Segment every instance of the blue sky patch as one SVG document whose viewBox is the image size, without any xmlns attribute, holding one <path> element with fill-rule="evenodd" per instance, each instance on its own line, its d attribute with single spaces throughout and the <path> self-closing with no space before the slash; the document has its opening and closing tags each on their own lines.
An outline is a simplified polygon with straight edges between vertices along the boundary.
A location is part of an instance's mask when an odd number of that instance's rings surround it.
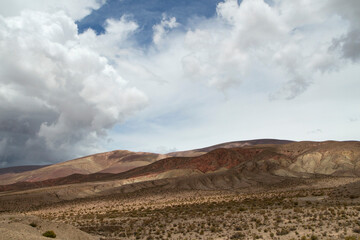
<svg viewBox="0 0 360 240">
<path fill-rule="evenodd" d="M 139 30 L 134 36 L 139 45 L 147 45 L 152 42 L 153 30 L 153 25 L 160 23 L 164 13 L 169 17 L 176 17 L 178 23 L 180 23 L 184 28 L 188 23 L 189 19 L 195 17 L 212 18 L 216 13 L 216 6 L 222 0 L 183 0 L 179 1 L 173 0 L 109 0 L 102 7 L 94 11 L 89 15 L 77 22 L 80 33 L 91 27 L 98 34 L 104 33 L 104 24 L 106 20 L 110 18 L 115 19 L 119 19 L 124 15 L 129 15 L 139 26 Z"/>
</svg>

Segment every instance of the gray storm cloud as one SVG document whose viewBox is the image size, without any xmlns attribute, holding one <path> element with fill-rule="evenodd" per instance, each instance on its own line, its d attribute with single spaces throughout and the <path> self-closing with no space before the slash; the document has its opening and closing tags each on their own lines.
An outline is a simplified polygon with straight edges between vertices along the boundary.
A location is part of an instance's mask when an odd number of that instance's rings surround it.
<svg viewBox="0 0 360 240">
<path fill-rule="evenodd" d="M 343 1 L 335 0 L 331 0 L 327 8 L 332 12 L 338 15 L 344 19 L 348 21 L 348 29 L 346 33 L 341 36 L 334 39 L 333 42 L 332 49 L 336 49 L 340 50 L 341 54 L 345 59 L 349 59 L 354 62 L 355 62 L 360 60 L 360 1 L 354 0 Z"/>
<path fill-rule="evenodd" d="M 0 17 L 0 129 L 0 166 L 26 164 L 27 162 L 36 163 L 53 162 L 96 151 L 98 138 L 106 136 L 107 130 L 123 120 L 135 111 L 141 109 L 147 102 L 146 96 L 140 91 L 135 88 L 128 87 L 126 82 L 108 62 L 106 58 L 102 57 L 85 45 L 80 43 L 76 25 L 72 19 L 62 12 L 50 14 L 42 12 L 28 11 L 23 11 L 20 16 L 4 18 Z"/>
</svg>

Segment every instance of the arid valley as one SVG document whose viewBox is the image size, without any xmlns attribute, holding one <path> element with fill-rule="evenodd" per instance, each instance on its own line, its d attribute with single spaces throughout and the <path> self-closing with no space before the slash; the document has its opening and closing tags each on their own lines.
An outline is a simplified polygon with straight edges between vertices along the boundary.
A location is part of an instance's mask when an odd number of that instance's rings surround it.
<svg viewBox="0 0 360 240">
<path fill-rule="evenodd" d="M 54 231 L 57 239 L 249 239 L 359 239 L 360 232 L 360 142 L 296 142 L 273 140 L 256 140 L 227 143 L 205 148 L 159 156 L 151 153 L 115 152 L 105 153 L 31 170 L 14 173 L 3 173 L 11 183 L 1 186 L 0 201 L 0 239 L 47 239 L 41 235 L 47 231 Z M 40 181 L 29 176 L 39 176 L 46 171 L 49 177 L 42 177 Z M 26 176 L 29 180 L 16 182 L 12 179 L 21 179 Z M 89 173 L 83 174 L 85 165 Z M 91 166 L 98 168 L 92 172 Z M 128 170 L 129 163 L 133 167 Z M 58 174 L 58 178 L 50 178 Z"/>
</svg>

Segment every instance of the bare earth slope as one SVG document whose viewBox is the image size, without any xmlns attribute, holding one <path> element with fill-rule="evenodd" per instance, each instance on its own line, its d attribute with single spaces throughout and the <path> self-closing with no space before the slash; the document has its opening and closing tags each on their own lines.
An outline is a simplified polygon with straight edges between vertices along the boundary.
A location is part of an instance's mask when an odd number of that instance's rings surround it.
<svg viewBox="0 0 360 240">
<path fill-rule="evenodd" d="M 360 176 L 360 142 L 354 141 L 341 142 L 331 141 L 326 142 L 307 142 L 293 143 L 282 146 L 279 146 L 279 152 L 288 156 L 293 160 L 289 165 L 285 164 L 284 166 L 290 171 L 301 173 L 309 173 L 344 176 Z"/>
<path fill-rule="evenodd" d="M 232 148 L 250 146 L 268 144 L 286 144 L 294 142 L 292 141 L 287 140 L 269 139 L 255 139 L 257 140 L 236 141 L 223 143 L 203 148 L 185 151 L 180 151 L 166 154 L 169 156 L 174 157 L 193 157 L 202 155 L 216 149 L 221 148 Z"/>
<path fill-rule="evenodd" d="M 118 150 L 109 152 L 96 154 L 48 166 L 35 170 L 17 173 L 8 173 L 0 175 L 0 182 L 2 185 L 15 183 L 18 182 L 35 182 L 50 179 L 68 176 L 74 174 L 90 174 L 98 172 L 111 173 L 118 173 L 126 171 L 135 167 L 143 166 L 165 157 L 160 154 L 127 151 Z"/>
<path fill-rule="evenodd" d="M 67 240 L 98 240 L 100 237 L 95 237 L 88 234 L 79 230 L 74 227 L 67 224 L 61 223 L 54 223 L 49 221 L 43 220 L 39 218 L 34 216 L 16 215 L 2 215 L 0 218 L 0 240 L 21 240 L 25 239 L 29 240 L 50 239 L 41 235 L 45 232 L 52 230 L 56 235 L 56 239 Z M 29 225 L 32 224 L 33 226 Z"/>
<path fill-rule="evenodd" d="M 149 164 L 161 159 L 172 156 L 183 157 L 194 157 L 202 155 L 210 151 L 220 147 L 224 148 L 228 148 L 248 146 L 259 144 L 279 144 L 288 143 L 292 141 L 269 139 L 262 139 L 258 140 L 242 141 L 224 143 L 200 149 L 163 154 L 140 152 L 132 152 L 124 150 L 119 150 L 91 155 L 84 157 L 60 163 L 47 166 L 22 166 L 0 169 L 0 185 L 6 185 L 18 182 L 34 182 L 57 178 L 64 177 L 74 174 L 112 173 L 120 173 L 131 169 Z"/>
<path fill-rule="evenodd" d="M 121 186 L 132 183 L 158 180 L 163 179 L 185 178 L 185 180 L 190 179 L 190 176 L 200 176 L 199 180 L 207 178 L 209 174 L 218 174 L 216 179 L 233 179 L 228 181 L 230 187 L 242 186 L 246 176 L 252 176 L 251 178 L 262 176 L 262 182 L 271 181 L 277 178 L 289 177 L 306 178 L 318 175 L 345 176 L 360 176 L 360 142 L 339 142 L 330 141 L 326 142 L 299 142 L 279 145 L 269 144 L 226 149 L 222 148 L 216 149 L 200 156 L 194 157 L 172 157 L 159 160 L 151 164 L 141 167 L 135 168 L 125 172 L 116 174 L 104 173 L 86 174 L 88 175 L 76 174 L 65 177 L 36 182 L 20 182 L 15 184 L 0 186 L 0 190 L 5 191 L 27 189 L 78 183 L 105 181 L 121 181 L 115 186 Z M 235 179 L 241 179 L 241 184 L 234 184 Z M 221 184 L 222 187 L 227 187 Z"/>
</svg>

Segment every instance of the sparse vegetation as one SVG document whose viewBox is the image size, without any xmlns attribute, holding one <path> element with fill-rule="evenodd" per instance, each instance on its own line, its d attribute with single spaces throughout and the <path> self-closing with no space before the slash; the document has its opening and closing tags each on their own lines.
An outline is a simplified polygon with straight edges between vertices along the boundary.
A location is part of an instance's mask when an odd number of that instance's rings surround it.
<svg viewBox="0 0 360 240">
<path fill-rule="evenodd" d="M 262 188 L 248 190 L 226 191 L 208 191 L 151 189 L 139 192 L 114 194 L 95 198 L 79 199 L 51 204 L 47 206 L 37 206 L 20 210 L 28 214 L 37 216 L 45 220 L 70 224 L 88 233 L 98 236 L 103 240 L 148 239 L 257 239 L 296 240 L 360 240 L 359 227 L 360 199 L 351 199 L 345 194 L 347 190 L 342 187 L 330 187 L 331 177 L 316 181 L 321 188 L 298 188 L 283 183 L 282 187 L 264 189 Z M 48 231 L 45 237 L 54 237 L 55 233 Z M 31 222 L 29 226 L 38 227 L 35 222 Z"/>
<path fill-rule="evenodd" d="M 35 227 L 33 228 L 37 227 L 37 224 L 33 222 L 32 221 L 29 225 L 32 227 Z"/>
<path fill-rule="evenodd" d="M 51 231 L 47 231 L 42 234 L 44 237 L 52 238 L 56 238 L 56 235 L 54 231 L 50 230 Z"/>
<path fill-rule="evenodd" d="M 345 239 L 346 233 L 355 233 L 358 226 L 357 221 L 352 220 L 358 216 L 360 206 L 355 202 L 348 203 L 346 198 L 340 199 L 334 192 L 333 188 L 322 188 L 321 192 L 316 189 L 307 189 L 306 191 L 284 188 L 271 191 L 250 193 L 242 192 L 200 191 L 167 191 L 120 194 L 93 199 L 82 199 L 60 203 L 48 207 L 44 207 L 28 212 L 48 220 L 69 223 L 82 230 L 91 234 L 100 236 L 104 239 L 182 239 L 184 235 L 188 239 L 201 239 L 222 238 L 226 237 L 230 239 L 300 239 L 304 240 L 333 239 Z"/>
</svg>

